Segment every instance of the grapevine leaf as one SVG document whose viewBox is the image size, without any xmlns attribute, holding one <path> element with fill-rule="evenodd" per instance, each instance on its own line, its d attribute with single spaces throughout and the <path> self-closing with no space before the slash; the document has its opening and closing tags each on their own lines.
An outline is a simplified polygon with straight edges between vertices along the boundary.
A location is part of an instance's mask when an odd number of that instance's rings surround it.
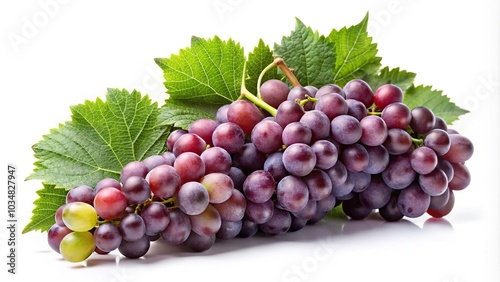
<svg viewBox="0 0 500 282">
<path fill-rule="evenodd" d="M 159 126 L 171 125 L 178 128 L 188 129 L 189 125 L 194 121 L 202 118 L 215 119 L 215 115 L 213 114 L 213 110 L 209 109 L 204 109 L 200 107 L 193 107 L 190 105 L 184 104 L 181 102 L 167 99 L 164 104 L 160 109 L 158 121 Z"/>
<path fill-rule="evenodd" d="M 459 116 L 468 113 L 468 111 L 457 106 L 457 105 L 450 101 L 450 98 L 443 94 L 441 90 L 436 90 L 429 86 L 424 86 L 422 85 L 416 86 L 413 85 L 407 89 L 404 94 L 404 98 L 403 102 L 411 109 L 417 106 L 421 106 L 423 105 L 433 111 L 434 115 L 439 116 L 445 120 L 449 124 L 458 119 Z"/>
<path fill-rule="evenodd" d="M 32 216 L 29 223 L 25 227 L 22 232 L 23 234 L 32 231 L 40 230 L 41 232 L 48 231 L 53 224 L 55 224 L 55 214 L 58 208 L 66 202 L 66 189 L 58 189 L 53 185 L 43 184 L 44 187 L 40 189 L 36 192 L 38 194 L 39 198 L 34 201 L 35 208 L 33 209 Z"/>
<path fill-rule="evenodd" d="M 243 49 L 240 45 L 231 39 L 224 41 L 215 35 L 212 39 L 204 39 L 196 37 L 192 38 L 191 46 L 180 50 L 178 55 L 174 54 L 167 58 L 156 58 L 155 61 L 159 67 L 163 70 L 165 80 L 164 84 L 170 99 L 181 101 L 192 106 L 203 104 L 210 104 L 219 106 L 236 100 L 240 94 L 243 67 L 245 60 Z"/>
<path fill-rule="evenodd" d="M 279 56 L 284 59 L 288 66 L 294 70 L 294 74 L 302 85 L 310 85 L 318 87 L 332 82 L 333 78 L 333 72 L 332 67 L 335 62 L 335 50 L 334 43 L 330 41 L 322 35 L 320 36 L 317 31 L 313 31 L 310 27 L 306 27 L 299 19 L 296 19 L 296 25 L 295 30 L 291 32 L 290 36 L 283 37 L 280 44 L 275 43 L 275 53 Z"/>
<path fill-rule="evenodd" d="M 273 53 L 269 46 L 265 44 L 261 38 L 258 44 L 248 56 L 247 67 L 247 76 L 245 85 L 247 89 L 250 93 L 257 94 L 257 86 L 258 78 L 262 70 L 274 61 Z M 277 69 L 273 69 L 266 72 L 262 79 L 262 83 L 263 82 L 270 79 L 280 79 Z"/>
<path fill-rule="evenodd" d="M 43 136 L 43 139 L 33 146 L 36 159 L 34 171 L 28 176 L 27 180 L 37 179 L 54 185 L 58 188 L 71 188 L 81 184 L 93 186 L 101 179 L 107 177 L 118 179 L 122 167 L 130 161 L 141 160 L 148 156 L 162 152 L 165 148 L 165 142 L 169 127 L 155 127 L 158 117 L 158 106 L 146 96 L 142 97 L 140 93 L 136 91 L 130 93 L 125 90 L 109 89 L 106 96 L 106 101 L 97 98 L 95 102 L 90 101 L 71 107 L 72 120 L 60 125 L 57 129 L 52 129 L 49 134 Z"/>
<path fill-rule="evenodd" d="M 388 83 L 394 84 L 400 87 L 403 92 L 407 90 L 413 83 L 416 74 L 408 71 L 402 70 L 401 71 L 399 67 L 395 68 L 389 69 L 389 67 L 385 67 L 380 70 L 379 74 L 371 76 L 366 77 L 364 81 L 367 81 L 374 91 L 380 86 L 384 84 L 390 84 Z"/>
<path fill-rule="evenodd" d="M 337 84 L 341 86 L 345 85 L 349 80 L 376 73 L 380 67 L 381 58 L 376 56 L 378 51 L 376 43 L 372 43 L 372 38 L 368 36 L 367 30 L 368 20 L 368 12 L 363 20 L 358 24 L 348 28 L 344 27 L 338 31 L 333 29 L 328 37 L 331 42 L 335 43 L 336 57 L 335 65 L 333 73 L 333 81 Z"/>
</svg>

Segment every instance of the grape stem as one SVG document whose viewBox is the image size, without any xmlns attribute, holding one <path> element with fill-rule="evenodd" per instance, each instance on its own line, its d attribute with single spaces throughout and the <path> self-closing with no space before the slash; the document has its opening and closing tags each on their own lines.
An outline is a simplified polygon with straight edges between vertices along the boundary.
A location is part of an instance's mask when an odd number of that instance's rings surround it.
<svg viewBox="0 0 500 282">
<path fill-rule="evenodd" d="M 262 100 L 260 89 L 264 75 L 272 68 L 275 67 L 279 67 L 280 69 L 284 74 L 293 86 L 301 86 L 301 85 L 294 74 L 293 75 L 293 70 L 289 68 L 288 67 L 282 58 L 278 57 L 274 59 L 272 63 L 265 67 L 261 72 L 258 78 L 257 83 L 257 97 Z"/>
<path fill-rule="evenodd" d="M 241 94 L 238 99 L 243 99 L 245 98 L 253 103 L 257 106 L 263 109 L 273 116 L 277 115 L 276 114 L 276 109 L 267 103 L 250 92 L 246 87 L 245 79 L 246 71 L 246 61 L 244 64 L 243 70 L 243 74 L 241 86 Z"/>
</svg>

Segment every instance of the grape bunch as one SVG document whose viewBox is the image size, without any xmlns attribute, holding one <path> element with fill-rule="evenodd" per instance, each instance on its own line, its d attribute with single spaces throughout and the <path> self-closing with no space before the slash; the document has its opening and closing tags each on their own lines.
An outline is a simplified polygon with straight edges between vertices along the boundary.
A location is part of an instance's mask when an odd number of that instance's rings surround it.
<svg viewBox="0 0 500 282">
<path fill-rule="evenodd" d="M 239 99 L 218 109 L 215 119 L 200 119 L 192 122 L 187 129 L 177 128 L 170 133 L 166 141 L 166 152 L 138 161 L 133 161 L 123 167 L 119 179 L 105 178 L 92 187 L 83 184 L 68 191 L 65 204 L 56 211 L 56 222 L 48 232 L 48 244 L 67 260 L 73 262 L 83 261 L 93 253 L 106 254 L 115 250 L 129 258 L 139 258 L 147 253 L 153 241 L 161 239 L 172 245 L 184 245 L 197 252 L 207 251 L 218 240 L 254 236 L 257 232 L 273 236 L 299 230 L 324 218 L 330 210 L 339 206 L 351 220 L 361 220 L 376 212 L 387 221 L 419 217 L 427 213 L 434 217 L 442 217 L 450 213 L 454 205 L 454 193 L 467 187 L 472 179 L 465 163 L 473 154 L 473 145 L 469 139 L 449 127 L 443 119 L 424 106 L 411 109 L 403 103 L 403 92 L 395 84 L 385 84 L 374 90 L 362 79 L 352 79 L 343 88 L 333 83 L 320 87 L 296 85 L 292 87 L 280 80 L 269 79 L 258 88 L 258 95 L 250 99 Z"/>
</svg>

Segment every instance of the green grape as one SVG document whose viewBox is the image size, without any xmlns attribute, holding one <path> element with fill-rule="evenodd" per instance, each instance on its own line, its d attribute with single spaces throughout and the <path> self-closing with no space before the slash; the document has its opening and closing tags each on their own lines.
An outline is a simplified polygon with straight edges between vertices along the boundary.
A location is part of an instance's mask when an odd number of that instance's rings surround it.
<svg viewBox="0 0 500 282">
<path fill-rule="evenodd" d="M 93 253 L 95 246 L 94 238 L 91 232 L 86 231 L 84 232 L 72 232 L 67 235 L 61 240 L 60 247 L 60 252 L 64 259 L 70 262 L 79 262 L 83 261 L 89 257 Z"/>
<path fill-rule="evenodd" d="M 82 232 L 90 230 L 96 225 L 98 218 L 97 213 L 93 206 L 83 202 L 74 202 L 66 205 L 62 213 L 62 218 L 65 225 L 73 231 Z"/>
</svg>

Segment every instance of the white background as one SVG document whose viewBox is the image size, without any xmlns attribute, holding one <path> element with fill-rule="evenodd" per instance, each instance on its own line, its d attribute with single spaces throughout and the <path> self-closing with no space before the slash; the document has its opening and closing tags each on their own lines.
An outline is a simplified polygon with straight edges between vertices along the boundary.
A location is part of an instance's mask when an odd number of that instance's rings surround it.
<svg viewBox="0 0 500 282">
<path fill-rule="evenodd" d="M 72 1 L 41 0 L 37 1 L 2 1 L 0 5 L 0 67 L 2 164 L 15 163 L 18 169 L 18 254 L 17 276 L 7 275 L 6 187 L 0 198 L 1 227 L 0 232 L 0 276 L 10 280 L 89 281 L 121 282 L 138 281 L 175 281 L 196 279 L 284 281 L 406 281 L 462 282 L 467 281 L 500 281 L 499 212 L 499 90 L 500 10 L 498 1 L 268 1 L 233 0 L 177 1 Z M 60 123 L 70 119 L 69 106 L 104 97 L 107 87 L 141 90 L 160 103 L 165 97 L 161 73 L 152 60 L 157 57 L 167 57 L 190 44 L 191 35 L 208 38 L 218 34 L 223 39 L 233 38 L 249 52 L 261 38 L 272 46 L 295 28 L 295 17 L 322 34 L 328 34 L 331 29 L 356 24 L 370 11 L 369 31 L 378 47 L 383 66 L 397 67 L 417 73 L 416 83 L 430 85 L 443 91 L 458 105 L 471 111 L 452 126 L 471 139 L 475 146 L 475 154 L 468 164 L 473 180 L 467 189 L 456 194 L 456 207 L 444 221 L 432 222 L 427 216 L 390 225 L 375 219 L 348 223 L 325 221 L 292 234 L 276 237 L 260 237 L 219 242 L 209 251 L 199 254 L 155 244 L 144 259 L 128 260 L 115 253 L 105 256 L 93 255 L 87 263 L 74 264 L 64 261 L 48 247 L 45 233 L 33 232 L 20 235 L 20 231 L 29 221 L 40 182 L 22 180 L 32 172 L 34 159 L 31 147 Z"/>
</svg>

